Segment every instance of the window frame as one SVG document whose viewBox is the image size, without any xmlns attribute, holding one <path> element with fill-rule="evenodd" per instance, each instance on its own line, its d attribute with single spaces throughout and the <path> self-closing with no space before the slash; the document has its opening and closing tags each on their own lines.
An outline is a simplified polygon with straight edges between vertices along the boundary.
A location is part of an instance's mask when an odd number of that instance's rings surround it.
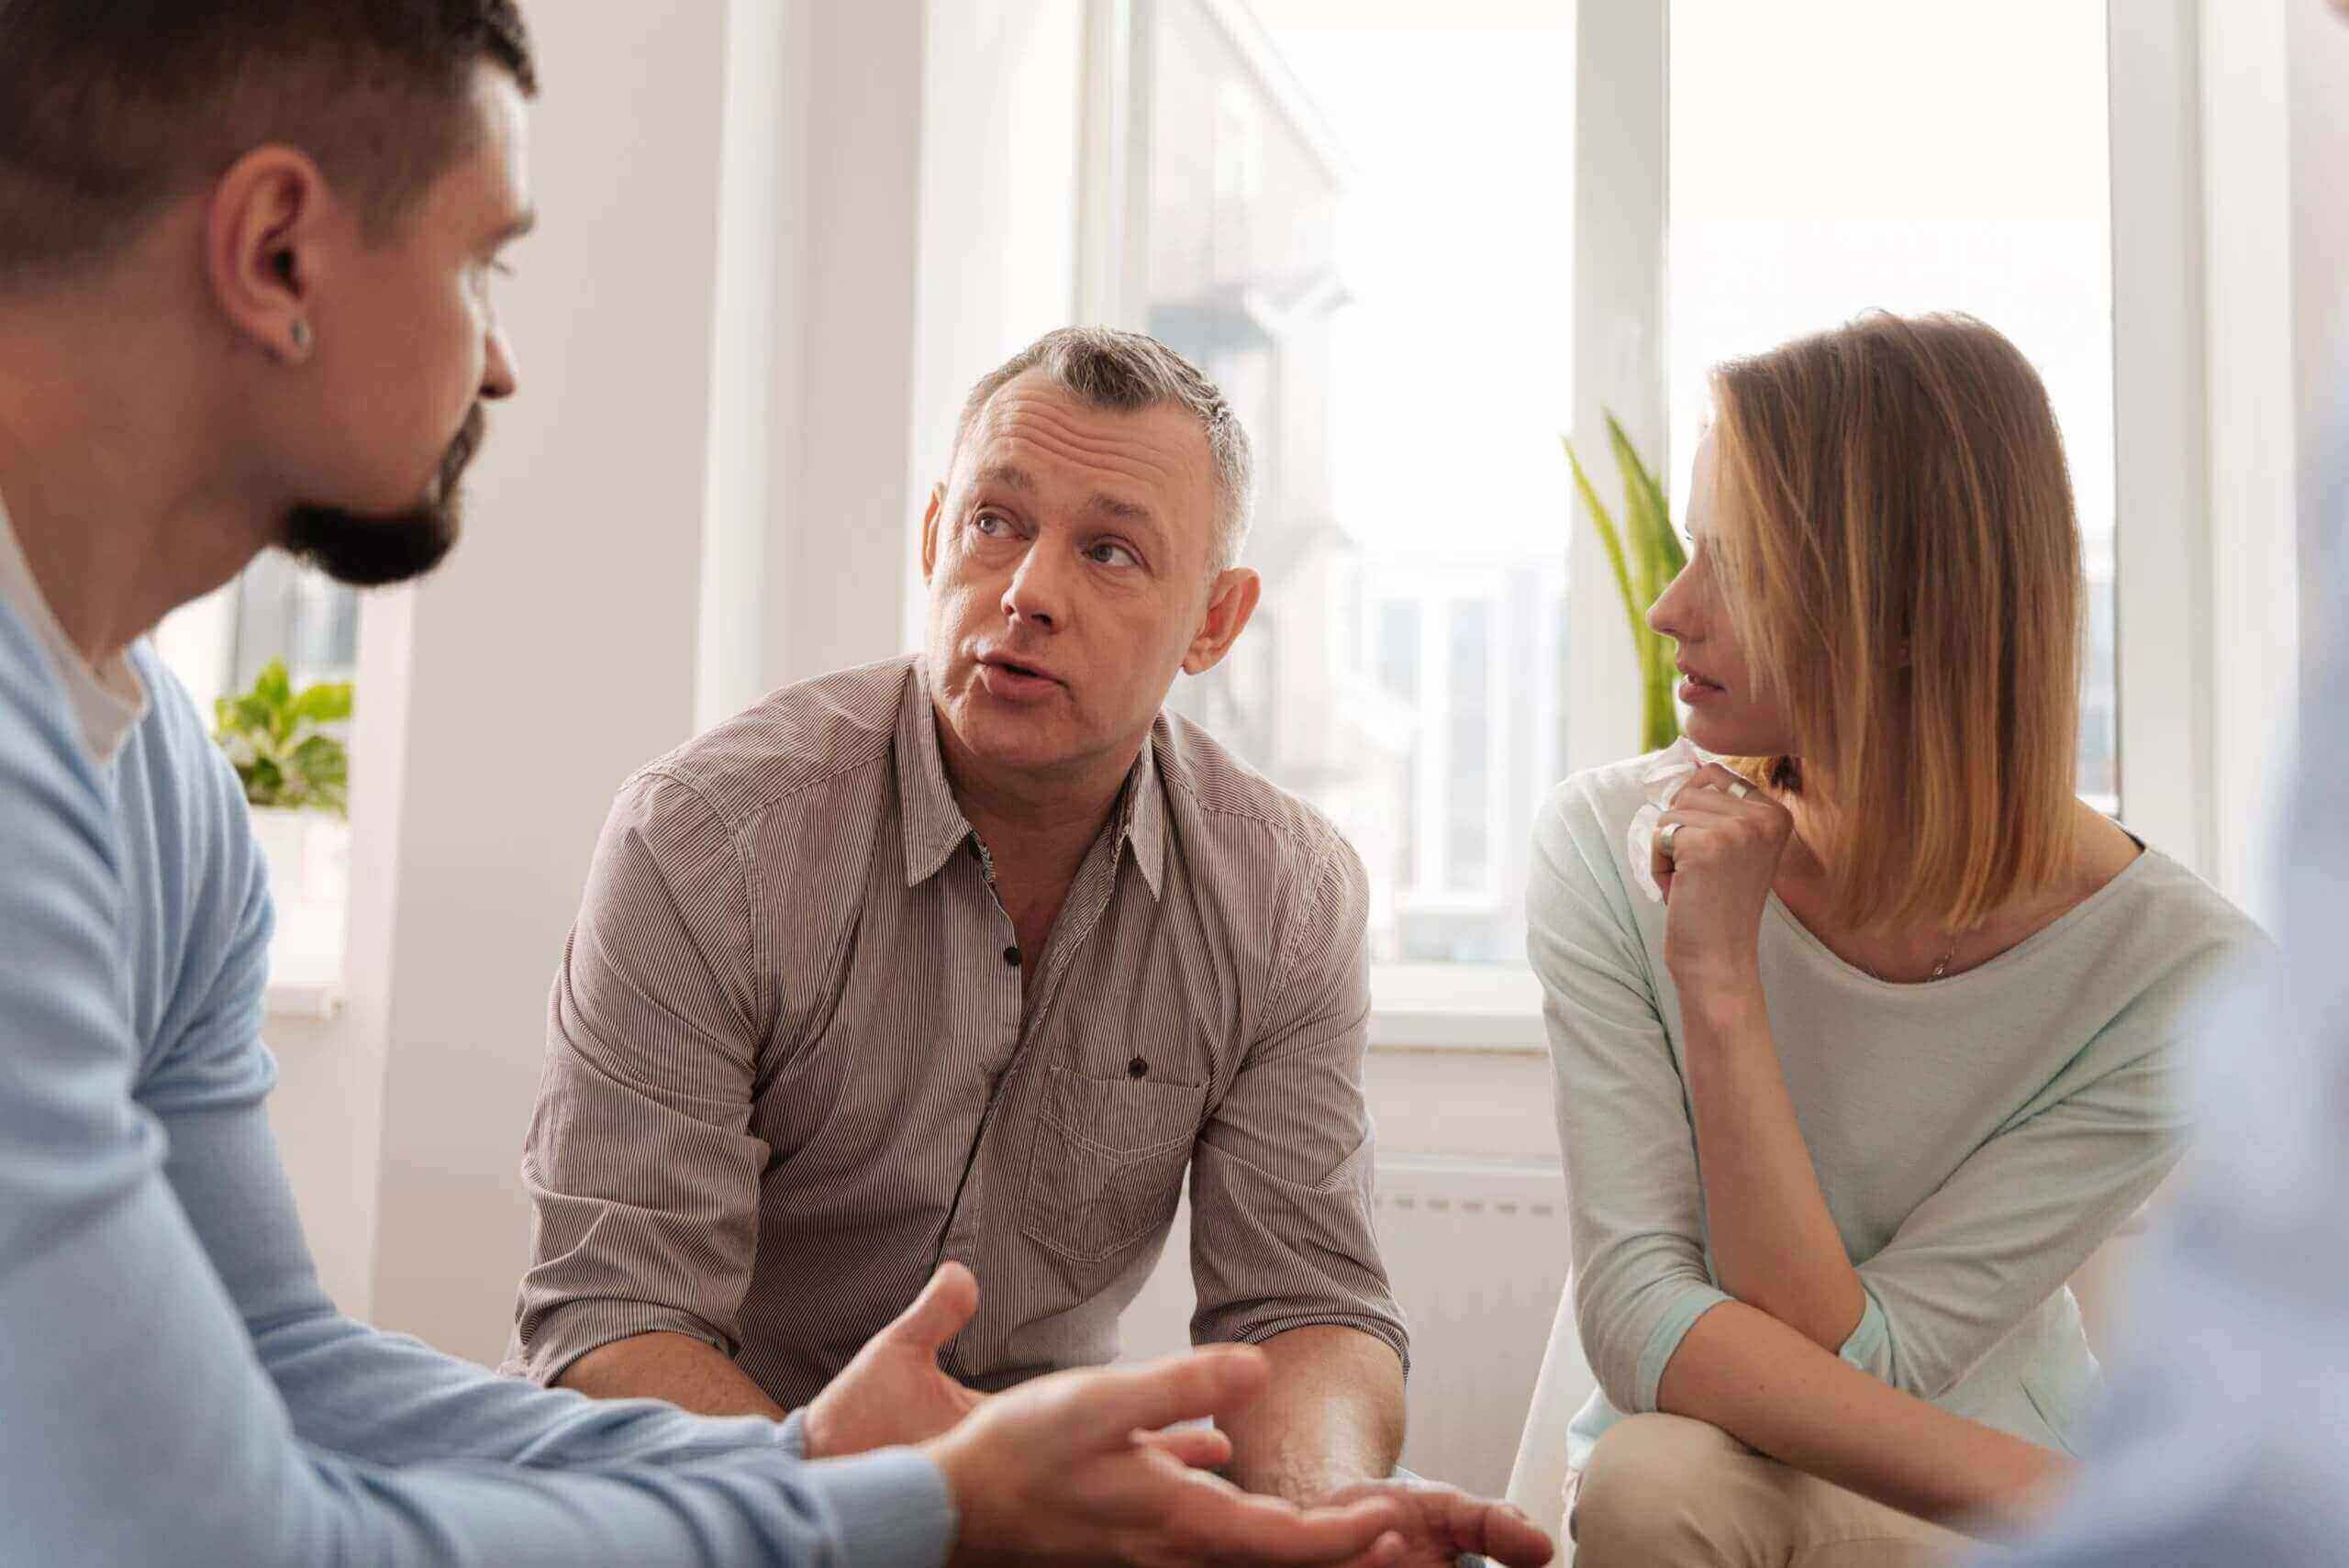
<svg viewBox="0 0 2349 1568">
<path fill-rule="evenodd" d="M 2272 744 L 2243 755 L 2272 700 L 2272 673 L 2297 645 L 2291 570 L 2290 484 L 2289 411 L 2258 423 L 2222 416 L 2230 406 L 2271 409 L 2292 387 L 2288 290 L 2259 271 L 2289 246 L 2265 243 L 2288 219 L 2290 193 L 2279 116 L 2243 65 L 2280 64 L 2278 28 L 2191 0 L 2108 0 L 2117 500 L 2115 646 L 2118 762 L 2123 819 L 2240 902 L 2255 893 L 2248 823 L 2264 795 Z M 1575 386 L 1578 440 L 1598 435 L 1600 393 L 1638 439 L 1659 445 L 1666 428 L 1665 316 L 1670 4 L 1652 7 L 1578 6 L 1574 187 L 1576 193 Z M 1134 325 L 1144 292 L 1151 39 L 1160 0 L 1087 0 L 1076 304 L 1080 318 Z M 1382 1049 L 1541 1050 L 1543 1045 L 1539 984 L 1519 968 L 1375 964 L 1372 1039 Z M 1635 751 L 1639 715 L 1619 604 L 1589 529 L 1575 528 L 1569 550 L 1566 773 Z M 1244 45 L 1253 36 L 1241 0 L 1183 0 L 1202 7 Z M 2238 452 L 2255 462 L 2260 483 L 2220 489 L 2214 467 Z M 2221 661 L 2221 650 L 2241 645 L 2269 651 L 2270 661 Z M 2247 550 L 2213 549 L 2218 539 L 2245 541 Z"/>
</svg>

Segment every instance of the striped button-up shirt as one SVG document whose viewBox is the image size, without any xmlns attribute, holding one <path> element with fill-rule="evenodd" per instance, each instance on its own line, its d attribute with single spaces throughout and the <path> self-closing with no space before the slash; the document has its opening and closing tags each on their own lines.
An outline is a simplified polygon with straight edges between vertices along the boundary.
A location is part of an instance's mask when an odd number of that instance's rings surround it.
<svg viewBox="0 0 2349 1568">
<path fill-rule="evenodd" d="M 924 667 L 908 658 L 791 686 L 639 773 L 618 795 L 551 1000 L 549 1058 L 522 1166 L 535 1206 L 534 1262 L 520 1288 L 511 1369 L 547 1382 L 596 1346 L 655 1330 L 686 1334 L 718 1347 L 787 1407 L 810 1399 L 949 1258 L 972 1266 L 983 1286 L 980 1312 L 946 1353 L 947 1370 L 981 1389 L 1116 1355 L 1116 1321 L 1154 1266 L 1189 1172 L 1197 1340 L 1257 1342 L 1303 1325 L 1347 1325 L 1408 1350 L 1372 1234 L 1372 1138 L 1361 1087 L 1367 1019 L 1365 880 L 1358 860 L 1330 825 L 1179 718 L 1160 717 L 1105 828 L 1083 861 L 1035 972 L 1024 983 L 1014 929 L 946 778 Z"/>
</svg>

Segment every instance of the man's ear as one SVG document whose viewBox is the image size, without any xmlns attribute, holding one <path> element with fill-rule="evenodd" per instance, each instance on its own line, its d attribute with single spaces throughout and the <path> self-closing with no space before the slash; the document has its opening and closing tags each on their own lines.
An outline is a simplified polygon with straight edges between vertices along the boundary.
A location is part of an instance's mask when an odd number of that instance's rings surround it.
<svg viewBox="0 0 2349 1568">
<path fill-rule="evenodd" d="M 922 574 L 925 584 L 929 584 L 934 573 L 938 554 L 939 528 L 947 486 L 941 482 L 934 485 L 922 525 L 921 557 Z"/>
<path fill-rule="evenodd" d="M 1184 660 L 1181 669 L 1192 675 L 1204 674 L 1220 662 L 1247 626 L 1261 596 L 1261 579 L 1256 571 L 1236 567 L 1220 573 L 1211 588 L 1207 612 Z"/>
<path fill-rule="evenodd" d="M 204 233 L 207 276 L 217 303 L 236 333 L 283 364 L 307 361 L 316 339 L 311 318 L 320 263 L 321 232 L 330 204 L 326 179 L 311 159 L 293 149 L 273 145 L 250 151 L 230 167 L 214 186 Z"/>
</svg>

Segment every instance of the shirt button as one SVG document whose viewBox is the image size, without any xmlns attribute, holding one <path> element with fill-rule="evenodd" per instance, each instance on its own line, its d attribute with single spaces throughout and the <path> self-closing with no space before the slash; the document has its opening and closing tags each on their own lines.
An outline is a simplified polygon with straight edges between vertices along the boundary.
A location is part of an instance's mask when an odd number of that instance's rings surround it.
<svg viewBox="0 0 2349 1568">
<path fill-rule="evenodd" d="M 1004 949 L 1003 957 L 1006 965 L 1017 968 L 1021 963 L 1022 956 L 1019 947 L 1011 946 Z"/>
<path fill-rule="evenodd" d="M 1130 1078 L 1141 1079 L 1146 1076 L 1148 1070 L 1148 1062 L 1138 1055 L 1128 1063 L 1128 1071 Z"/>
</svg>

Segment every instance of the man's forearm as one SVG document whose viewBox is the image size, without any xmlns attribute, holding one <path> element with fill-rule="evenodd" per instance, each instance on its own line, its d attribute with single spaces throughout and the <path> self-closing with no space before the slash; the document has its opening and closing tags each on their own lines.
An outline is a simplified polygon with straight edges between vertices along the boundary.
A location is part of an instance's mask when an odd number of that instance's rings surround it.
<svg viewBox="0 0 2349 1568">
<path fill-rule="evenodd" d="M 1708 1240 L 1720 1288 L 1740 1300 L 1768 1313 L 1831 1352 L 1838 1351 L 1862 1320 L 1867 1300 L 1825 1201 L 1784 1079 L 1761 990 L 1757 984 L 1715 1002 L 1701 994 L 1684 997 L 1685 1053 L 1707 1210 Z"/>
<path fill-rule="evenodd" d="M 1242 1488 L 1302 1503 L 1316 1502 L 1350 1485 L 1388 1477 L 1399 1454 L 1404 1427 L 1402 1364 L 1390 1346 L 1366 1332 L 1341 1326 L 1310 1326 L 1276 1336 L 1261 1346 L 1273 1362 L 1272 1379 L 1264 1396 L 1219 1424 L 1232 1441 L 1234 1456 L 1227 1473 Z"/>
<path fill-rule="evenodd" d="M 704 1341 L 672 1332 L 654 1332 L 611 1342 L 578 1357 L 556 1380 L 556 1385 L 598 1398 L 650 1397 L 665 1400 L 691 1413 L 707 1416 L 758 1416 L 780 1422 L 787 1413 L 732 1361 Z"/>
<path fill-rule="evenodd" d="M 1668 1363 L 1656 1393 L 1659 1409 L 1708 1422 L 1775 1459 L 1887 1506 L 1954 1528 L 2012 1523 L 2034 1511 L 2068 1477 L 2070 1464 L 2049 1450 L 1947 1412 L 1851 1366 L 1766 1313 L 1736 1301 L 1713 1307 L 1694 1324 Z"/>
</svg>

